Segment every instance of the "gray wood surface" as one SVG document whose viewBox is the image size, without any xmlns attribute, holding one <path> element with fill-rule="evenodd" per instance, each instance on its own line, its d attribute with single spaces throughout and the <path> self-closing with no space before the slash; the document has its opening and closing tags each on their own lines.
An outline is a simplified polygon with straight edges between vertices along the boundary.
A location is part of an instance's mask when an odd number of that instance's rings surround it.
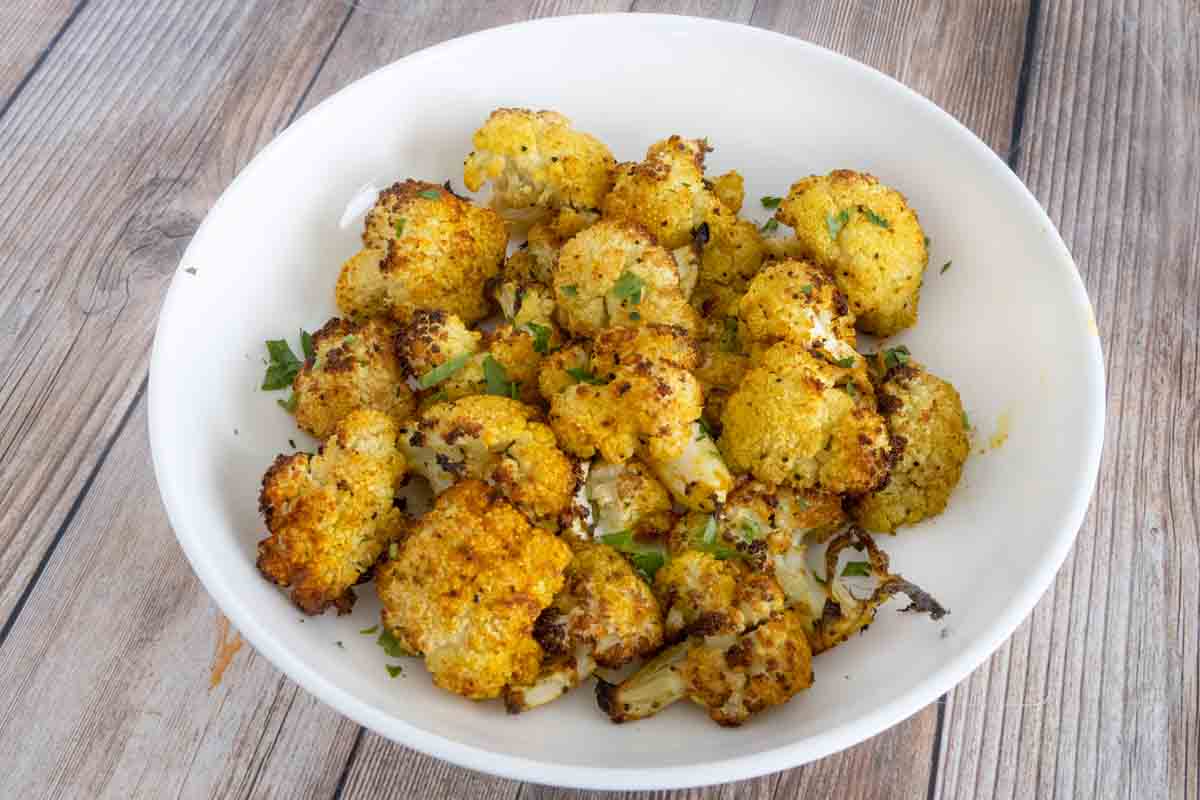
<svg viewBox="0 0 1200 800">
<path fill-rule="evenodd" d="M 144 388 L 154 318 L 178 257 L 203 214 L 244 163 L 298 113 L 359 76 L 414 50 L 467 32 L 535 16 L 629 8 L 627 2 L 270 2 L 8 2 L 0 14 L 0 670 L 0 797 L 330 797 L 561 798 L 591 796 L 482 776 L 419 755 L 359 728 L 308 696 L 237 639 L 200 587 L 169 532 L 149 465 Z M 784 774 L 670 797 L 1200 797 L 1200 509 L 1196 497 L 1200 388 L 1200 143 L 1193 118 L 1200 107 L 1200 24 L 1194 3 L 998 3 L 984 10 L 968 3 L 832 0 L 809 2 L 638 2 L 634 9 L 720 17 L 779 30 L 834 48 L 892 74 L 950 110 L 1014 165 L 1062 230 L 1088 283 L 1107 351 L 1110 421 L 1098 495 L 1075 550 L 1051 591 L 1009 643 L 946 699 L 856 748 Z"/>
</svg>

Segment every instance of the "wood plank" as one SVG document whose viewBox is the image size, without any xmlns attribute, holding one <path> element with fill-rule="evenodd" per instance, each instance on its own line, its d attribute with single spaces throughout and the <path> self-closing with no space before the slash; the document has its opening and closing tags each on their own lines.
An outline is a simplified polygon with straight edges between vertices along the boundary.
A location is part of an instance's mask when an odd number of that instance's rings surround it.
<svg viewBox="0 0 1200 800">
<path fill-rule="evenodd" d="M 1063 232 L 1087 284 L 1105 347 L 1108 376 L 1109 427 L 1096 498 L 1071 556 L 1032 616 L 997 655 L 954 692 L 949 705 L 936 789 L 941 798 L 1079 797 L 1200 798 L 1200 505 L 1197 494 L 1200 441 L 1200 193 L 1200 144 L 1191 117 L 1200 104 L 1200 28 L 1193 3 L 1077 2 L 1041 4 L 1018 170 Z"/>
<path fill-rule="evenodd" d="M 141 399 L 129 421 L 0 654 L 0 764 L 0 797 L 251 797 L 330 798 L 339 774 L 326 766 L 345 762 L 358 727 L 298 688 L 249 647 L 237 648 L 216 687 L 212 685 L 220 641 L 237 640 L 191 571 L 168 528 L 149 463 L 145 398 Z"/>
<path fill-rule="evenodd" d="M 250 156 L 286 124 L 346 14 L 344 7 L 285 0 L 250 5 L 234 0 L 200 4 L 177 0 L 140 3 L 94 0 L 85 7 L 0 122 L 0 344 L 0 621 L 8 619 L 63 525 L 120 420 L 144 381 L 154 324 L 164 291 L 184 246 L 212 202 Z"/>
<path fill-rule="evenodd" d="M 15 0 L 0 7 L 0 67 L 0 115 L 11 102 L 14 95 L 30 76 L 54 45 L 79 4 L 72 0 Z"/>
</svg>

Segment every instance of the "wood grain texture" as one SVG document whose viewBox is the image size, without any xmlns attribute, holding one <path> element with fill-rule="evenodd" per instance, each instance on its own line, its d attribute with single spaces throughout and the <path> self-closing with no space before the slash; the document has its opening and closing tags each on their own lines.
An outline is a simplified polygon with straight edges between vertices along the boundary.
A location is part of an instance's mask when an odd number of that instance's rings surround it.
<svg viewBox="0 0 1200 800">
<path fill-rule="evenodd" d="M 1200 32 L 1194 2 L 1043 4 L 1037 24 L 1018 171 L 1047 209 L 1066 240 L 1088 285 L 1105 348 L 1109 407 L 1107 438 L 1096 497 L 1073 552 L 1052 588 L 1006 646 L 951 694 L 936 789 L 942 798 L 1107 797 L 1200 798 L 1200 504 L 1197 497 L 1200 409 L 1200 147 L 1192 110 L 1200 108 Z"/>
<path fill-rule="evenodd" d="M 345 762 L 358 727 L 294 685 L 248 646 L 238 649 L 218 686 L 210 685 L 220 626 L 210 599 L 189 568 L 169 530 L 150 469 L 145 398 L 141 399 L 115 447 L 0 654 L 0 760 L 0 797 L 115 797 L 330 798 L 338 773 L 327 766 Z"/>
<path fill-rule="evenodd" d="M 26 84 L 69 23 L 79 4 L 73 0 L 22 0 L 18 2 L 6 2 L 0 9 L 0 98 L 0 114 L 9 105 L 22 86 Z"/>
<path fill-rule="evenodd" d="M 151 339 L 162 296 L 184 246 L 211 204 L 249 157 L 286 123 L 346 13 L 342 7 L 287 0 L 251 7 L 236 0 L 199 4 L 176 0 L 139 3 L 93 0 L 80 13 L 0 122 L 0 336 L 0 621 L 9 618 L 72 511 L 72 501 L 88 485 L 118 423 L 144 382 Z"/>
</svg>

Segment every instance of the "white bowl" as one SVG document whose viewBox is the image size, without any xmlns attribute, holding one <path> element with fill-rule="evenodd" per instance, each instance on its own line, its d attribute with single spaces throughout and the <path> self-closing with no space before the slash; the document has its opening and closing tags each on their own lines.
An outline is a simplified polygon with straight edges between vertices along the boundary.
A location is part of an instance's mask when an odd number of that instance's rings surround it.
<svg viewBox="0 0 1200 800">
<path fill-rule="evenodd" d="M 549 19 L 486 31 L 419 52 L 355 82 L 309 112 L 262 151 L 222 195 L 191 242 L 164 303 L 151 365 L 150 428 L 157 482 L 178 540 L 210 594 L 255 648 L 306 689 L 354 720 L 405 745 L 474 769 L 540 783 L 613 789 L 679 787 L 741 779 L 799 765 L 854 744 L 911 715 L 962 680 L 1009 636 L 1046 589 L 1071 546 L 1093 490 L 1103 435 L 1104 389 L 1100 345 L 1085 289 L 1060 236 L 1030 193 L 994 153 L 944 111 L 887 77 L 847 58 L 792 38 L 738 25 L 680 17 L 615 15 Z M 710 138 L 710 175 L 736 167 L 747 177 L 747 210 L 764 218 L 758 196 L 783 194 L 797 178 L 843 166 L 869 171 L 907 194 L 933 242 L 917 327 L 900 337 L 932 370 L 957 384 L 976 429 L 976 445 L 946 514 L 883 541 L 896 570 L 933 592 L 953 613 L 940 623 L 883 609 L 868 633 L 817 659 L 815 687 L 737 730 L 720 729 L 686 701 L 651 720 L 615 727 L 597 710 L 589 688 L 521 717 L 507 716 L 499 703 L 474 704 L 434 688 L 415 660 L 394 680 L 372 638 L 357 633 L 377 620 L 378 603 L 367 586 L 351 616 L 307 619 L 255 571 L 255 543 L 264 534 L 255 503 L 261 475 L 276 454 L 306 443 L 270 393 L 259 391 L 265 340 L 313 329 L 335 313 L 332 292 L 340 263 L 357 249 L 359 224 L 339 225 L 348 202 L 361 187 L 413 176 L 461 185 L 461 167 L 473 130 L 498 105 L 557 109 L 606 142 L 620 159 L 639 159 L 650 142 L 673 133 Z M 993 450 L 987 441 L 998 427 L 1008 429 L 1007 442 Z"/>
</svg>

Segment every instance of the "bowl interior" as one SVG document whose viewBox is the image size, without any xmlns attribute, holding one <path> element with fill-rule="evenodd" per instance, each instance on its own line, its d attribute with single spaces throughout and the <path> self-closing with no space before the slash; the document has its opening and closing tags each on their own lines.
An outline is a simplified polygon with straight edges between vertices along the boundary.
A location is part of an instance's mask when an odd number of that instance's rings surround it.
<svg viewBox="0 0 1200 800">
<path fill-rule="evenodd" d="M 908 715 L 950 688 L 1010 634 L 1053 577 L 1078 528 L 1094 481 L 1102 426 L 1103 389 L 1099 345 L 1088 301 L 1067 251 L 1037 203 L 986 146 L 931 104 L 868 68 L 810 45 L 750 28 L 678 18 L 616 16 L 557 19 L 489 31 L 425 51 L 352 84 L 300 120 L 256 158 L 214 207 L 186 253 L 165 304 L 152 363 L 151 426 L 156 471 L 176 534 L 208 590 L 254 645 L 294 678 L 345 713 L 413 747 L 480 769 L 543 782 L 610 787 L 680 785 L 730 780 L 798 764 L 861 740 Z M 254 570 L 255 544 L 264 531 L 255 504 L 261 474 L 277 453 L 311 445 L 275 402 L 283 394 L 260 392 L 265 340 L 314 329 L 336 313 L 331 294 L 341 262 L 358 248 L 358 218 L 341 224 L 347 204 L 361 188 L 411 176 L 461 185 L 461 167 L 474 128 L 497 106 L 553 107 L 602 139 L 621 160 L 639 159 L 650 142 L 673 133 L 710 139 L 709 174 L 736 168 L 747 178 L 747 212 L 765 220 L 758 197 L 781 194 L 799 177 L 844 166 L 871 172 L 906 193 L 932 241 L 918 325 L 900 337 L 923 363 L 958 386 L 976 431 L 963 482 L 943 516 L 882 541 L 895 569 L 929 590 L 953 611 L 942 623 L 901 615 L 891 603 L 868 632 L 815 661 L 815 688 L 734 733 L 719 728 L 686 702 L 649 721 L 619 727 L 608 724 L 586 688 L 534 713 L 509 718 L 498 703 L 473 704 L 435 689 L 414 660 L 393 680 L 373 639 L 357 632 L 377 622 L 378 603 L 367 585 L 351 617 L 306 619 Z"/>
</svg>

